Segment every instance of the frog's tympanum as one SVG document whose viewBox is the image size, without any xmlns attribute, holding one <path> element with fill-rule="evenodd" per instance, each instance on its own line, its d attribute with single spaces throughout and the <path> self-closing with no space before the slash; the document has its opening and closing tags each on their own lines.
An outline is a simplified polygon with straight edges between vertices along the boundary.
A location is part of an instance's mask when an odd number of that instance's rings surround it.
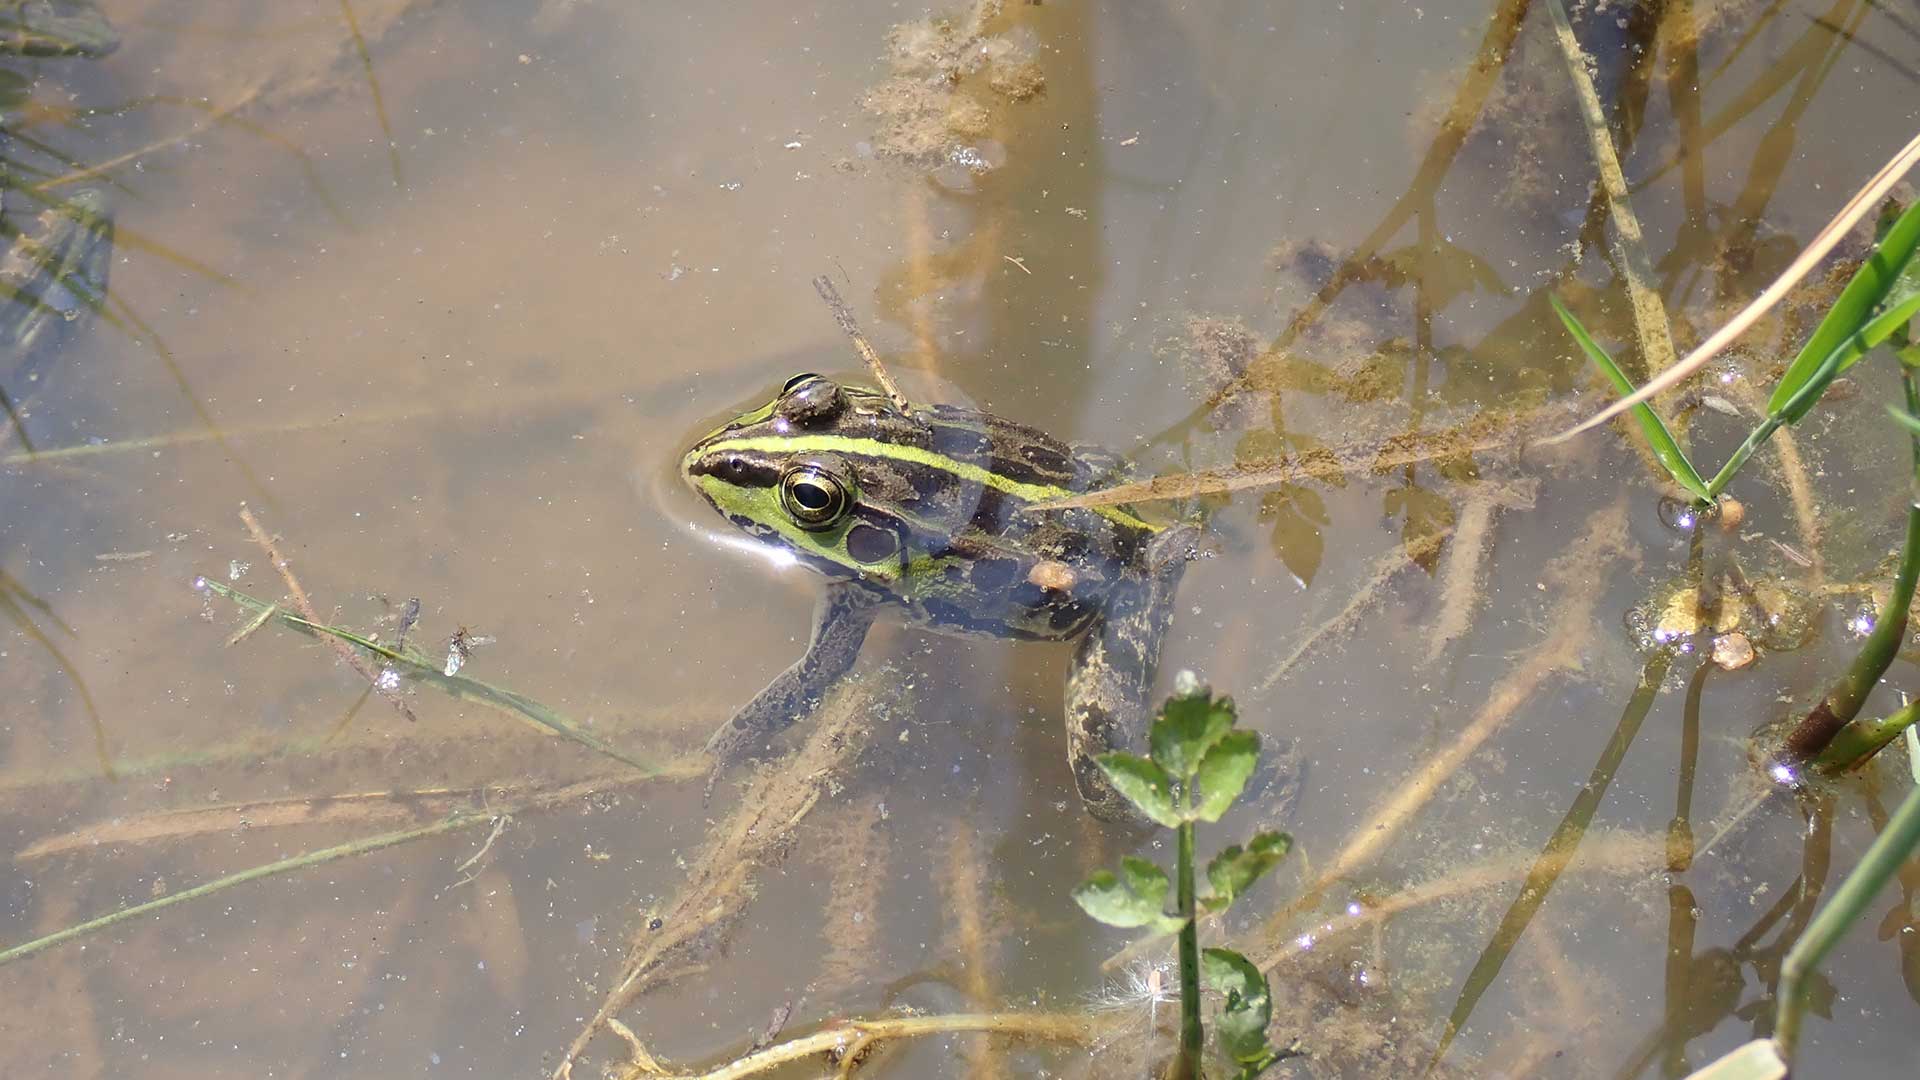
<svg viewBox="0 0 1920 1080">
<path fill-rule="evenodd" d="M 707 746 L 722 766 L 765 743 L 768 735 L 812 713 L 826 691 L 850 670 L 870 624 L 884 612 L 935 631 L 1043 640 L 1079 639 L 1066 689 L 1069 754 L 1079 790 L 1090 813 L 1111 820 L 1130 816 L 1094 761 L 1098 754 L 1143 740 L 1154 669 L 1195 530 L 1151 524 L 1126 507 L 1025 509 L 1121 480 L 1125 466 L 1110 452 L 1065 444 L 1036 430 L 978 411 L 938 405 L 898 409 L 880 392 L 805 373 L 788 381 L 775 400 L 732 421 L 694 444 L 680 464 L 684 479 L 738 529 L 830 579 L 818 604 L 808 650 L 715 733 Z"/>
</svg>

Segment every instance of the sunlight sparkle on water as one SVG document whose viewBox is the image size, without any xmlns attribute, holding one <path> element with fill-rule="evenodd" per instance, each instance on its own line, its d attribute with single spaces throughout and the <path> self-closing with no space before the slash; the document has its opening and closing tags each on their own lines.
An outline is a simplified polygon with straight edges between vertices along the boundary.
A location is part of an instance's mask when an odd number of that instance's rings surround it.
<svg viewBox="0 0 1920 1080">
<path fill-rule="evenodd" d="M 1777 762 L 1769 767 L 1768 774 L 1773 781 L 1784 786 L 1795 786 L 1801 781 L 1795 770 L 1785 762 Z"/>
<path fill-rule="evenodd" d="M 788 549 L 760 542 L 736 534 L 705 531 L 705 538 L 716 544 L 766 560 L 776 570 L 783 570 L 798 565 L 798 558 Z"/>
</svg>

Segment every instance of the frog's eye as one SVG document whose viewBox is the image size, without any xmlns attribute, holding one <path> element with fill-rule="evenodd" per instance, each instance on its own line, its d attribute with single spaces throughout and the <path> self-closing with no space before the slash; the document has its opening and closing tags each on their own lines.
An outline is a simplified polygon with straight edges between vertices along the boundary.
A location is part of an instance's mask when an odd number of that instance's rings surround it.
<svg viewBox="0 0 1920 1080">
<path fill-rule="evenodd" d="M 801 427 L 815 427 L 827 425 L 840 416 L 846 406 L 846 398 L 839 385 L 821 376 L 806 374 L 789 381 L 776 408 L 778 415 Z"/>
<path fill-rule="evenodd" d="M 804 372 L 791 377 L 782 387 L 780 393 L 783 395 L 789 393 L 802 384 L 809 380 L 822 377 L 816 373 Z"/>
<path fill-rule="evenodd" d="M 850 483 L 815 461 L 791 466 L 781 477 L 780 494 L 782 508 L 804 530 L 821 530 L 831 528 L 845 518 L 852 508 L 853 501 Z"/>
</svg>

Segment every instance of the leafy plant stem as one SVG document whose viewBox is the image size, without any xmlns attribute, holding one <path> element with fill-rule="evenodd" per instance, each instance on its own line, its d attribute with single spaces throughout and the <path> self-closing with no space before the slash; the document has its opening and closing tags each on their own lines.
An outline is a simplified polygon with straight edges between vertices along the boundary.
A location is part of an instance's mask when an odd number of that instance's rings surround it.
<svg viewBox="0 0 1920 1080">
<path fill-rule="evenodd" d="M 1906 635 L 1909 612 L 1920 576 L 1920 490 L 1910 492 L 1906 534 L 1899 565 L 1889 597 L 1879 612 L 1874 626 L 1846 673 L 1806 718 L 1788 735 L 1785 749 L 1790 758 L 1799 762 L 1813 761 L 1857 714 L 1869 694 L 1895 658 Z M 1906 412 L 1911 416 L 1920 416 L 1920 371 L 1903 365 Z M 1910 436 L 1914 461 L 1913 485 L 1920 489 L 1920 432 Z"/>
<path fill-rule="evenodd" d="M 1803 981 L 1820 963 L 1920 842 L 1920 787 L 1913 788 L 1858 864 L 1786 956 L 1781 969 L 1774 1034 L 1785 1058 L 1791 1061 L 1805 1004 Z"/>
<path fill-rule="evenodd" d="M 1200 965 L 1194 872 L 1194 821 L 1186 820 L 1177 827 L 1177 893 L 1178 915 L 1183 921 L 1178 940 L 1182 1018 L 1180 1051 L 1173 1075 L 1179 1080 L 1199 1080 L 1203 1033 L 1200 1011 Z M 1183 784 L 1182 802 L 1191 802 L 1190 784 Z"/>
</svg>

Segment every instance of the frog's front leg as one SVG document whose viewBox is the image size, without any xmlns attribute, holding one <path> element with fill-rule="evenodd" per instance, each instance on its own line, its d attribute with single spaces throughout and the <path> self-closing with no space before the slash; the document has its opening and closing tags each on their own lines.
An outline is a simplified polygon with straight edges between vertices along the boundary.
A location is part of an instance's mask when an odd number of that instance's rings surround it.
<svg viewBox="0 0 1920 1080">
<path fill-rule="evenodd" d="M 1138 815 L 1109 782 L 1095 760 L 1101 754 L 1120 749 L 1144 752 L 1151 693 L 1161 645 L 1171 620 L 1177 586 L 1198 530 L 1183 526 L 1155 536 L 1146 555 L 1147 574 L 1139 580 L 1119 583 L 1109 595 L 1103 614 L 1089 629 L 1077 645 L 1067 684 L 1066 712 L 1070 764 L 1084 805 L 1093 816 L 1108 821 L 1138 820 Z"/>
<path fill-rule="evenodd" d="M 767 738 L 813 713 L 828 690 L 851 669 L 883 597 L 854 583 L 836 582 L 828 584 L 816 605 L 809 644 L 803 656 L 773 680 L 710 737 L 705 749 L 714 759 L 712 776 L 763 746 Z"/>
</svg>

